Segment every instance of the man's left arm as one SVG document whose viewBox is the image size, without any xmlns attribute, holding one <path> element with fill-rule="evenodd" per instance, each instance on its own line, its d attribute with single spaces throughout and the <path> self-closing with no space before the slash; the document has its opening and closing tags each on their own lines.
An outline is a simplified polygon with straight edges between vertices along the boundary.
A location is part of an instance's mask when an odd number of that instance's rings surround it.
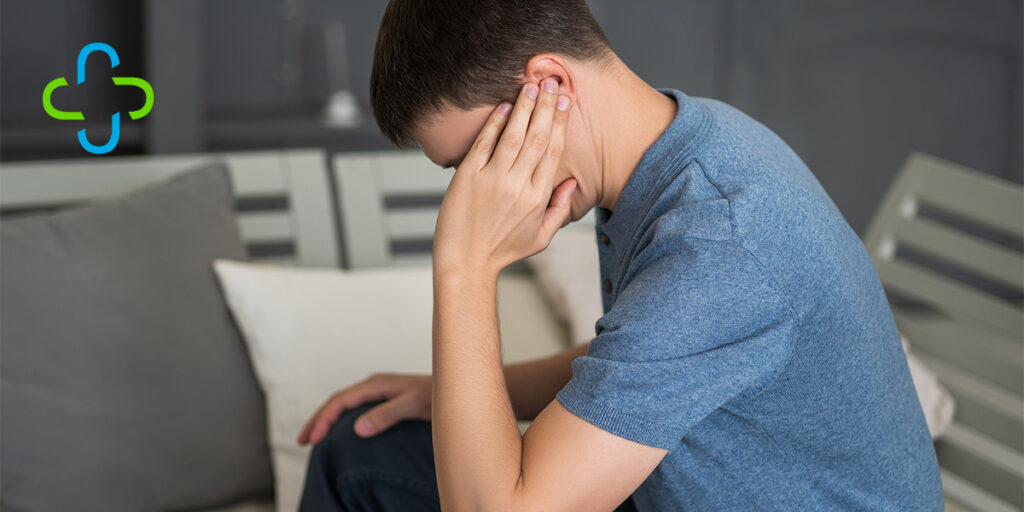
<svg viewBox="0 0 1024 512">
<path fill-rule="evenodd" d="M 501 364 L 495 302 L 495 279 L 467 276 L 439 276 L 435 282 L 435 313 L 433 435 L 441 504 L 445 510 L 504 511 L 612 510 L 642 484 L 668 451 L 636 443 L 603 430 L 577 417 L 555 400 L 545 408 L 522 437 L 519 432 L 504 383 Z"/>
<path fill-rule="evenodd" d="M 501 511 L 613 510 L 647 478 L 668 451 L 631 441 L 589 424 L 553 400 L 540 414 L 524 436 L 520 435 L 503 377 L 496 307 L 497 274 L 508 264 L 542 250 L 568 218 L 570 198 L 576 183 L 570 179 L 552 188 L 564 138 L 569 98 L 527 83 L 512 109 L 507 103 L 496 108 L 454 176 L 439 213 L 434 250 L 433 398 L 432 403 L 433 440 L 440 500 L 444 510 Z"/>
</svg>

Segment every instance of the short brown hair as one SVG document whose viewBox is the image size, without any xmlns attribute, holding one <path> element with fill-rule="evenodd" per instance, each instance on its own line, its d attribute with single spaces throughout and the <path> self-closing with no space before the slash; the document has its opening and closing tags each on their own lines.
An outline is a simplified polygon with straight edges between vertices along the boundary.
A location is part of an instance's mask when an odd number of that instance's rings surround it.
<svg viewBox="0 0 1024 512">
<path fill-rule="evenodd" d="M 440 111 L 447 106 L 465 109 L 515 100 L 525 65 L 534 55 L 550 52 L 582 61 L 594 60 L 607 56 L 610 50 L 606 37 L 583 0 L 391 0 L 386 8 L 378 34 L 370 82 L 371 107 L 381 132 L 398 146 L 408 146 L 412 142 L 411 131 L 424 114 Z"/>
</svg>

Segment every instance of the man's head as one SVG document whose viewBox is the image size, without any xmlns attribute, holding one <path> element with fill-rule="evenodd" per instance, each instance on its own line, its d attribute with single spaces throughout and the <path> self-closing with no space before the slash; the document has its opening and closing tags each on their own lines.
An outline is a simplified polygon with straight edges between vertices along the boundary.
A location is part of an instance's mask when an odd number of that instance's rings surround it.
<svg viewBox="0 0 1024 512">
<path fill-rule="evenodd" d="M 398 147 L 417 143 L 429 159 L 443 167 L 458 167 L 490 112 L 501 102 L 514 102 L 523 84 L 553 77 L 559 82 L 559 94 L 569 96 L 572 104 L 560 168 L 555 178 L 556 185 L 571 177 L 579 184 L 572 200 L 571 216 L 574 221 L 590 210 L 600 196 L 601 178 L 586 176 L 595 170 L 593 139 L 585 128 L 588 122 L 581 114 L 577 95 L 588 83 L 592 88 L 606 81 L 607 71 L 622 63 L 612 52 L 603 33 L 583 0 L 391 0 L 383 18 L 378 36 L 370 82 L 371 105 L 380 130 Z"/>
<path fill-rule="evenodd" d="M 482 107 L 492 107 L 503 101 L 514 102 L 521 84 L 545 78 L 528 76 L 527 66 L 535 56 L 547 54 L 582 62 L 606 59 L 611 54 L 606 38 L 583 0 L 392 0 L 386 9 L 378 35 L 370 84 L 371 105 L 380 130 L 396 145 L 407 146 L 416 141 L 415 133 L 437 120 L 438 114 L 454 111 L 469 111 Z M 535 72 L 542 75 L 546 70 L 542 68 Z"/>
</svg>

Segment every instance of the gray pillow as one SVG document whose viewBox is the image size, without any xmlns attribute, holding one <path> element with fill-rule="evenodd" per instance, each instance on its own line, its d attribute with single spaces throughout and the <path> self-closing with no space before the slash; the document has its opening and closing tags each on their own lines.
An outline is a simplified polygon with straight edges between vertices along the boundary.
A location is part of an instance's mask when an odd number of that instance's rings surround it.
<svg viewBox="0 0 1024 512">
<path fill-rule="evenodd" d="M 224 166 L 214 164 L 116 201 L 0 221 L 0 337 L 3 341 L 0 356 L 1 497 L 3 510 L 60 511 L 160 511 L 212 506 L 269 495 L 273 487 L 266 433 L 264 402 L 241 339 L 221 297 L 210 263 L 215 258 L 245 258 L 245 252 L 234 219 L 230 179 Z"/>
</svg>

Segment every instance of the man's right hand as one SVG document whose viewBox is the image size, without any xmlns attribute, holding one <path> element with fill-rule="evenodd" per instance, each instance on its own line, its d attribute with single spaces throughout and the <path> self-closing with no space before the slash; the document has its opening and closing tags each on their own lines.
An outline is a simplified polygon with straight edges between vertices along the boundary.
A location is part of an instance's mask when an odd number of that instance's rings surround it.
<svg viewBox="0 0 1024 512">
<path fill-rule="evenodd" d="M 319 443 L 327 434 L 330 428 L 343 412 L 357 407 L 368 402 L 385 400 L 356 419 L 354 426 L 357 435 L 367 437 L 380 433 L 400 421 L 408 419 L 431 420 L 432 379 L 431 375 L 389 374 L 375 374 L 360 382 L 333 394 L 306 423 L 297 439 L 300 445 Z"/>
</svg>

